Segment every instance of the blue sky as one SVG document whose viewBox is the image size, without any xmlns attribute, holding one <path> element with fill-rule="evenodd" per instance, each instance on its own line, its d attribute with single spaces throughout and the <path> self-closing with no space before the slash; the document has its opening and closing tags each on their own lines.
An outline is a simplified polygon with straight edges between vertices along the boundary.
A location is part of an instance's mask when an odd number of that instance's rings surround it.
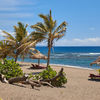
<svg viewBox="0 0 100 100">
<path fill-rule="evenodd" d="M 25 24 L 29 24 L 29 26 L 34 24 L 37 22 L 42 21 L 38 16 L 38 14 L 42 13 L 44 14 L 48 14 L 50 9 L 52 10 L 52 14 L 53 18 L 57 20 L 58 26 L 61 22 L 65 21 L 68 23 L 66 35 L 60 40 L 53 45 L 71 46 L 100 46 L 100 0 L 0 0 L 0 40 L 1 38 L 2 30 L 7 30 L 5 31 L 13 33 L 13 25 L 17 25 L 17 22 L 20 21 L 24 23 Z M 33 30 L 28 27 L 28 31 L 30 32 Z M 40 44 L 37 45 L 46 45 L 44 42 Z"/>
</svg>

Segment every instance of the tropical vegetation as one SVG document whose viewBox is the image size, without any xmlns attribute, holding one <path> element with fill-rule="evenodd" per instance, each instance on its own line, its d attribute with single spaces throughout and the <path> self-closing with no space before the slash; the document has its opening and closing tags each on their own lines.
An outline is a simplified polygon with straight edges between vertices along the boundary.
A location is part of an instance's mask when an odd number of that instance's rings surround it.
<svg viewBox="0 0 100 100">
<path fill-rule="evenodd" d="M 18 63 L 16 63 L 13 59 L 11 60 L 4 59 L 2 64 L 2 62 L 0 62 L 0 74 L 1 74 L 5 75 L 6 79 L 9 79 L 10 78 L 23 76 L 23 70 L 22 72 L 21 68 Z"/>
<path fill-rule="evenodd" d="M 29 78 L 33 78 L 33 80 L 45 80 L 43 81 L 51 79 L 55 77 L 56 77 L 57 73 L 55 70 L 54 70 L 49 66 L 48 65 L 48 69 L 44 70 L 38 74 L 34 75 L 30 74 Z M 57 78 L 56 79 L 55 81 L 51 81 L 51 83 L 50 84 L 55 87 L 60 87 L 64 85 L 66 82 L 67 84 L 67 80 L 66 75 L 63 71 L 63 75 L 61 75 Z"/>
<path fill-rule="evenodd" d="M 48 53 L 47 68 L 50 62 L 50 58 L 51 48 L 53 47 L 53 43 L 58 40 L 64 36 L 66 31 L 66 27 L 67 23 L 65 21 L 63 22 L 58 26 L 57 27 L 57 22 L 55 19 L 54 21 L 51 13 L 51 9 L 50 12 L 48 15 L 40 14 L 39 17 L 43 19 L 43 22 L 39 22 L 36 24 L 31 26 L 32 30 L 33 29 L 35 30 L 28 35 L 27 28 L 28 25 L 27 24 L 25 25 L 20 22 L 18 22 L 18 26 L 14 26 L 14 33 L 12 34 L 5 31 L 3 31 L 5 35 L 4 37 L 6 38 L 5 40 L 1 41 L 0 42 L 0 50 L 2 53 L 2 54 L 0 53 L 0 58 L 6 58 L 7 56 L 11 56 L 15 59 L 15 63 L 17 60 L 19 55 L 22 59 L 24 59 L 26 55 L 30 53 L 30 48 L 35 48 L 35 47 L 37 43 L 45 40 L 47 41 L 48 49 Z"/>
<path fill-rule="evenodd" d="M 42 40 L 47 40 L 48 48 L 48 55 L 47 68 L 50 62 L 50 57 L 51 49 L 55 40 L 58 40 L 64 36 L 66 31 L 66 27 L 67 23 L 65 21 L 63 22 L 57 27 L 57 23 L 56 20 L 53 20 L 51 12 L 51 9 L 50 12 L 48 15 L 40 14 L 39 17 L 43 19 L 43 22 L 39 22 L 36 24 L 31 26 L 31 28 L 35 30 L 35 31 L 32 32 L 31 35 L 36 38 L 33 39 L 44 41 Z"/>
<path fill-rule="evenodd" d="M 63 22 L 58 26 L 57 25 L 57 21 L 52 19 L 54 18 L 52 16 L 51 9 L 50 12 L 48 15 L 40 14 L 39 17 L 43 19 L 43 22 L 39 22 L 34 25 L 31 26 L 32 30 L 33 29 L 35 30 L 29 34 L 28 35 L 27 26 L 29 25 L 25 24 L 27 25 L 22 24 L 24 23 L 18 22 L 18 26 L 14 26 L 14 33 L 9 33 L 5 31 L 3 31 L 5 39 L 1 41 L 0 42 L 0 58 L 4 59 L 3 60 L 3 62 L 0 62 L 0 75 L 2 74 L 8 79 L 12 78 L 13 77 L 18 77 L 23 76 L 23 70 L 22 72 L 21 68 L 18 63 L 16 63 L 17 60 L 20 55 L 20 58 L 24 59 L 28 54 L 32 54 L 32 50 L 37 52 L 37 49 L 36 51 L 35 47 L 38 42 L 47 41 L 48 49 L 48 56 L 47 65 L 47 69 L 43 71 L 39 74 L 35 75 L 35 76 L 31 74 L 29 77 L 29 78 L 33 77 L 33 79 L 38 80 L 49 80 L 54 78 L 55 77 L 56 77 L 54 81 L 51 81 L 51 85 L 58 87 L 61 86 L 67 82 L 67 79 L 65 73 L 63 73 L 63 69 L 58 73 L 49 66 L 50 60 L 51 49 L 53 46 L 54 42 L 58 40 L 64 36 L 65 35 L 67 23 L 65 21 Z M 13 59 L 15 60 L 9 60 L 5 59 L 5 58 L 9 57 L 7 56 L 15 58 Z M 61 71 L 61 74 L 60 75 L 59 74 Z M 59 77 L 57 76 L 58 75 L 59 75 Z"/>
<path fill-rule="evenodd" d="M 7 51 L 9 48 L 12 52 L 10 53 L 12 54 L 8 56 L 13 56 L 15 59 L 15 63 L 17 61 L 19 54 L 21 58 L 24 59 L 27 54 L 28 54 L 31 47 L 35 47 L 36 41 L 35 42 L 32 38 L 31 40 L 30 34 L 29 36 L 28 33 L 26 29 L 28 25 L 27 24 L 24 26 L 25 25 L 20 22 L 18 22 L 18 26 L 14 26 L 14 35 L 11 34 L 5 31 L 3 31 L 5 35 L 4 38 L 5 36 L 6 40 L 5 38 L 6 44 L 8 48 Z M 3 49 L 5 49 L 4 47 Z"/>
</svg>

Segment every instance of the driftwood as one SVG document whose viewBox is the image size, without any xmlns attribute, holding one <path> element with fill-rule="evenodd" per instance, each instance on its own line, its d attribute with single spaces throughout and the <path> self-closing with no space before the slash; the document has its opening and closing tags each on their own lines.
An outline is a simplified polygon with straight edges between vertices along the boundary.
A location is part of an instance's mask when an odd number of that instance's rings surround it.
<svg viewBox="0 0 100 100">
<path fill-rule="evenodd" d="M 41 85 L 45 85 L 49 86 L 53 88 L 53 87 L 50 83 L 43 81 L 38 80 L 37 82 L 37 80 L 33 80 L 33 82 Z"/>
<path fill-rule="evenodd" d="M 37 84 L 31 81 L 23 81 L 22 84 L 30 84 L 33 89 L 35 87 L 33 86 L 40 87 L 41 87 L 41 84 Z"/>
<path fill-rule="evenodd" d="M 0 74 L 0 81 L 4 83 L 8 83 L 8 82 L 5 77 L 4 75 Z"/>
<path fill-rule="evenodd" d="M 8 80 L 6 80 L 5 76 L 1 74 L 0 73 L 0 78 L 1 82 L 12 84 L 15 83 L 20 83 L 24 84 L 28 85 L 26 84 L 31 85 L 32 88 L 34 88 L 34 86 L 39 87 L 41 87 L 41 85 L 45 85 L 49 86 L 53 88 L 52 84 L 51 83 L 55 84 L 58 77 L 62 76 L 63 74 L 63 68 L 61 68 L 61 69 L 58 74 L 59 75 L 57 75 L 53 78 L 52 79 L 40 80 L 30 80 L 28 79 L 28 75 L 22 76 L 24 77 L 19 77 L 11 78 Z"/>
<path fill-rule="evenodd" d="M 11 84 L 20 82 L 25 81 L 27 81 L 25 80 L 29 77 L 26 76 L 22 76 L 24 77 L 19 77 L 11 78 L 7 81 Z"/>
</svg>

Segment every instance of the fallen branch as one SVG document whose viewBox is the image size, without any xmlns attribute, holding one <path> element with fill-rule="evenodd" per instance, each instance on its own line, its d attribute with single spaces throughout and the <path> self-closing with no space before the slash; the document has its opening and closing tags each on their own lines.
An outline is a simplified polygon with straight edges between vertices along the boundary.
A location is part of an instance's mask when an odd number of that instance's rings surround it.
<svg viewBox="0 0 100 100">
<path fill-rule="evenodd" d="M 31 81 L 23 81 L 22 84 L 30 84 L 33 89 L 35 87 L 33 86 L 40 87 L 41 87 L 41 84 L 37 84 Z"/>
<path fill-rule="evenodd" d="M 53 87 L 50 83 L 41 81 L 40 83 L 43 85 L 47 85 L 51 87 L 52 89 Z"/>
<path fill-rule="evenodd" d="M 25 80 L 29 77 L 27 76 L 22 76 L 24 77 L 19 77 L 11 78 L 8 80 L 9 84 L 17 83 L 23 81 L 27 81 Z"/>
<path fill-rule="evenodd" d="M 37 80 L 33 80 L 33 82 L 41 85 L 47 85 L 53 88 L 53 87 L 50 83 L 43 81 Z"/>
</svg>

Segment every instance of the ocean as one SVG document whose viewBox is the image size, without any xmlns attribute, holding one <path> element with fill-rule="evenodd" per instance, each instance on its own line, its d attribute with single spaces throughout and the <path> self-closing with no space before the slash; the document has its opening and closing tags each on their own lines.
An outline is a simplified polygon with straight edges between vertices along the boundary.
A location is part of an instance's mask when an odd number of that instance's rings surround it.
<svg viewBox="0 0 100 100">
<path fill-rule="evenodd" d="M 50 64 L 66 65 L 74 66 L 74 67 L 78 66 L 76 67 L 86 68 L 92 68 L 94 69 L 100 68 L 100 66 L 93 65 L 92 67 L 90 65 L 90 63 L 97 59 L 98 57 L 99 55 L 100 57 L 100 47 L 98 46 L 82 46 L 66 47 L 62 47 L 58 46 L 60 47 L 54 47 L 51 49 Z M 47 47 L 36 47 L 36 49 L 40 51 L 42 53 L 47 56 L 48 51 Z M 37 63 L 37 60 L 31 59 L 27 57 L 27 58 L 24 59 L 25 62 L 30 62 Z M 48 61 L 44 60 L 40 60 L 41 63 L 45 63 Z M 18 61 L 22 61 L 19 57 L 18 60 Z"/>
</svg>

